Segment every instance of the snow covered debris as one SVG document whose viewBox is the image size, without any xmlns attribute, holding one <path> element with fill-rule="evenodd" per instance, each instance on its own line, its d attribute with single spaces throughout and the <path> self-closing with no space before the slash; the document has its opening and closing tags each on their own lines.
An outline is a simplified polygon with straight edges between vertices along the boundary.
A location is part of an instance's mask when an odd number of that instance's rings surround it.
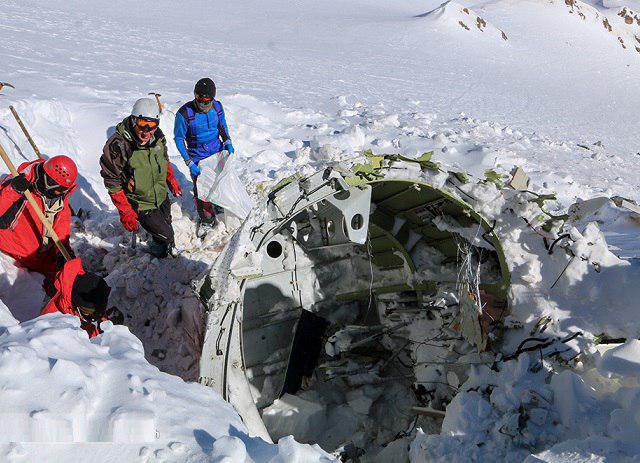
<svg viewBox="0 0 640 463">
<path fill-rule="evenodd" d="M 300 439 L 308 442 L 317 431 L 317 430 L 326 428 L 325 407 L 319 403 L 318 397 L 310 397 L 311 400 L 305 400 L 304 396 L 297 396 L 288 394 L 284 394 L 281 398 L 277 399 L 272 405 L 264 409 L 262 417 L 271 435 L 274 439 L 294 434 Z M 313 396 L 313 391 L 308 395 Z"/>
</svg>

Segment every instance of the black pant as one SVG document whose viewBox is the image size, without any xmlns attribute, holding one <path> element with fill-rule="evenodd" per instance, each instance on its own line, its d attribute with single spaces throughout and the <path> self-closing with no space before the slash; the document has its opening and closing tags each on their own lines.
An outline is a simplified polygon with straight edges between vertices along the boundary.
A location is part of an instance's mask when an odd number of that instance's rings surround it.
<svg viewBox="0 0 640 463">
<path fill-rule="evenodd" d="M 197 180 L 198 176 L 192 176 L 193 186 L 193 193 L 196 205 L 196 209 L 200 220 L 203 223 L 215 223 L 216 219 L 216 212 L 214 204 L 210 202 L 202 200 L 198 198 Z"/>
<path fill-rule="evenodd" d="M 138 221 L 147 232 L 151 234 L 154 241 L 166 245 L 174 245 L 174 232 L 172 227 L 171 206 L 169 198 L 168 198 L 156 209 L 147 210 L 138 212 Z"/>
</svg>

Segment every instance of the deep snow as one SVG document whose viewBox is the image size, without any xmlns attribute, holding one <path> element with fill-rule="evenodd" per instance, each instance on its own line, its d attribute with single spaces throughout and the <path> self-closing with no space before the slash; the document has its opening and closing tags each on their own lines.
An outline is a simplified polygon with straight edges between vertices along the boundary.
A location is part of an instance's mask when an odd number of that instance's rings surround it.
<svg viewBox="0 0 640 463">
<path fill-rule="evenodd" d="M 120 436 L 154 444 L 124 443 L 100 447 L 104 461 L 120 458 L 181 461 L 223 458 L 268 461 L 280 451 L 282 461 L 293 461 L 290 452 L 320 453 L 285 440 L 276 448 L 246 436 L 235 412 L 209 389 L 161 374 L 144 360 L 139 337 L 147 360 L 165 372 L 196 380 L 202 312 L 190 291 L 189 282 L 205 273 L 229 236 L 221 226 L 202 243 L 193 234 L 193 205 L 189 192 L 173 206 L 181 258 L 161 263 L 130 249 L 97 171 L 99 154 L 110 130 L 126 115 L 135 99 L 158 90 L 168 111 L 161 124 L 167 135 L 172 131 L 172 112 L 189 99 L 194 80 L 209 74 L 216 80 L 237 151 L 241 174 L 250 193 L 258 200 L 277 181 L 296 172 L 309 174 L 331 162 L 352 160 L 365 149 L 414 155 L 433 149 L 443 166 L 482 178 L 487 168 L 506 173 L 519 164 L 530 175 L 534 190 L 558 193 L 552 212 L 561 212 L 578 199 L 618 195 L 638 200 L 638 146 L 633 124 L 640 101 L 640 54 L 635 49 L 640 26 L 629 10 L 640 11 L 640 2 L 518 1 L 465 2 L 356 0 L 211 2 L 190 0 L 179 8 L 167 0 L 148 5 L 115 0 L 103 5 L 75 0 L 7 0 L 0 10 L 0 80 L 14 83 L 16 90 L 4 88 L 0 97 L 0 141 L 16 162 L 35 157 L 7 108 L 13 103 L 44 154 L 69 153 L 80 165 L 81 179 L 73 204 L 88 213 L 74 223 L 73 246 L 91 269 L 107 274 L 115 289 L 112 302 L 124 309 L 132 334 L 119 326 L 90 343 L 69 317 L 47 317 L 7 329 L 0 334 L 6 385 L 0 399 L 17 412 L 2 422 L 16 434 L 7 440 L 68 440 L 77 436 L 82 445 L 3 444 L 4 455 L 17 461 L 72 459 L 96 454 L 95 441 L 121 442 Z M 527 372 L 527 359 L 510 362 L 502 372 L 475 371 L 448 408 L 442 435 L 419 435 L 410 447 L 413 461 L 503 458 L 534 461 L 633 460 L 639 453 L 632 440 L 638 431 L 638 351 L 635 341 L 601 355 L 590 340 L 573 347 L 588 351 L 583 363 L 561 372 L 557 364 L 537 373 Z M 636 314 L 637 248 L 638 217 L 607 202 L 585 221 L 577 220 L 576 252 L 581 255 L 594 240 L 600 254 L 572 264 L 553 293 L 518 292 L 514 319 L 530 328 L 543 316 L 552 316 L 558 336 L 575 331 L 637 338 L 640 332 Z M 20 322 L 35 317 L 43 301 L 38 279 L 3 262 L 0 297 Z M 512 259 L 524 284 L 548 289 L 566 262 L 541 263 L 541 240 L 520 239 L 514 226 Z M 488 187 L 481 201 L 488 216 L 500 212 L 492 189 Z M 188 172 L 172 146 L 171 154 L 185 192 L 189 185 Z M 68 389 L 67 400 L 78 408 L 56 409 L 56 400 Z M 106 371 L 118 396 L 98 387 Z M 596 219 L 614 254 L 608 253 L 599 231 L 586 225 Z M 513 438 L 524 409 L 531 424 Z M 597 259 L 606 268 L 599 274 L 589 265 Z M 141 434 L 126 434 L 133 423 Z"/>
<path fill-rule="evenodd" d="M 75 461 L 91 457 L 99 461 L 260 461 L 287 462 L 294 455 L 302 461 L 331 461 L 320 450 L 301 446 L 286 438 L 276 446 L 249 436 L 243 424 L 231 406 L 222 400 L 218 394 L 204 387 L 161 372 L 146 361 L 142 344 L 126 327 L 114 326 L 109 321 L 103 324 L 104 333 L 90 341 L 85 331 L 80 328 L 78 318 L 66 315 L 49 315 L 19 324 L 10 318 L 6 307 L 1 304 L 2 324 L 0 331 L 0 381 L 1 387 L 0 454 L 3 461 L 19 462 L 34 461 Z"/>
</svg>

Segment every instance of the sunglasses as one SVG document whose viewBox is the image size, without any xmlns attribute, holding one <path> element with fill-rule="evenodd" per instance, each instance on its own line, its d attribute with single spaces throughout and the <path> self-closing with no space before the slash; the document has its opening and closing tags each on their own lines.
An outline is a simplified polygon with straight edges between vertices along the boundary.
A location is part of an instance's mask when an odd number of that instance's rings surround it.
<svg viewBox="0 0 640 463">
<path fill-rule="evenodd" d="M 159 125 L 159 121 L 155 119 L 136 118 L 136 125 L 140 130 L 144 131 L 149 132 L 153 131 L 157 129 Z"/>
<path fill-rule="evenodd" d="M 210 96 L 206 96 L 196 95 L 196 101 L 206 104 L 211 103 L 213 100 L 214 99 Z"/>
</svg>

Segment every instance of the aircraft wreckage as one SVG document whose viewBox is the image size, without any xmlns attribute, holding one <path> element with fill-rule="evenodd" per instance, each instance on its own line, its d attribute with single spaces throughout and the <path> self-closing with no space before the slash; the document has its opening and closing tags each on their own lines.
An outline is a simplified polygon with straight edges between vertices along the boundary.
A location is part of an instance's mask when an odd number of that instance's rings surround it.
<svg viewBox="0 0 640 463">
<path fill-rule="evenodd" d="M 363 453 L 380 458 L 386 446 L 417 425 L 436 432 L 446 407 L 473 364 L 491 358 L 498 348 L 511 307 L 511 276 L 495 220 L 483 217 L 477 198 L 471 185 L 492 183 L 493 192 L 507 187 L 497 175 L 472 183 L 465 174 L 441 171 L 428 155 L 413 160 L 396 155 L 368 156 L 368 161 L 345 171 L 332 166 L 305 178 L 294 177 L 282 182 L 268 195 L 267 206 L 252 213 L 230 240 L 210 272 L 196 287 L 207 312 L 206 332 L 200 365 L 200 380 L 233 404 L 252 433 L 268 440 L 291 434 L 303 442 L 317 442 L 327 450 L 341 450 L 356 457 Z M 526 190 L 528 179 L 519 171 L 511 180 L 511 191 Z M 547 197 L 534 194 L 533 201 L 540 206 Z"/>
</svg>

